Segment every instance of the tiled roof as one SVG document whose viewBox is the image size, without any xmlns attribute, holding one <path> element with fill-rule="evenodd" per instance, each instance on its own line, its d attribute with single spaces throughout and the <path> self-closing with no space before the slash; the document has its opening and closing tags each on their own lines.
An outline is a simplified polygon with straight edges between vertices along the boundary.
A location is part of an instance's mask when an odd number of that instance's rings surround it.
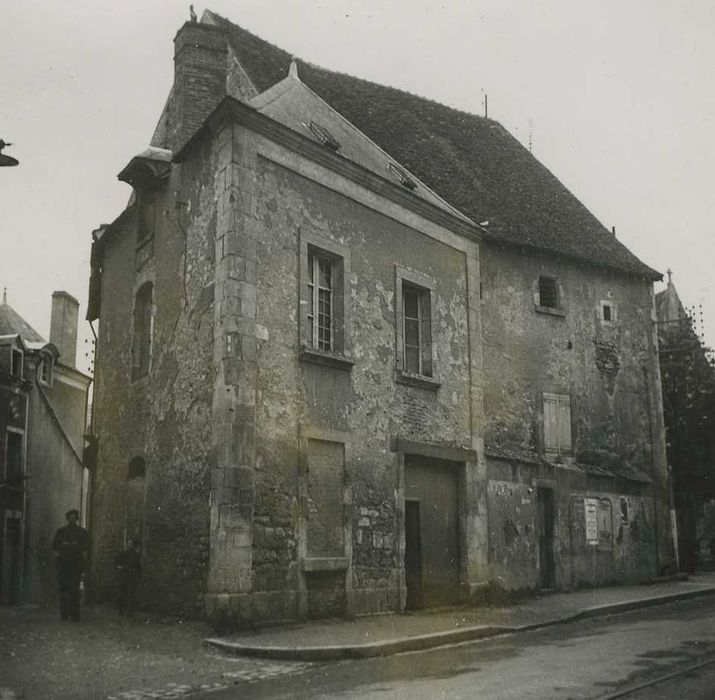
<svg viewBox="0 0 715 700">
<path fill-rule="evenodd" d="M 0 336 L 9 335 L 21 335 L 25 341 L 36 342 L 44 342 L 44 340 L 12 307 L 7 304 L 0 304 Z"/>
<path fill-rule="evenodd" d="M 400 90 L 300 62 L 298 68 L 300 79 L 377 144 L 447 201 L 476 222 L 490 220 L 486 240 L 539 248 L 621 271 L 659 280 L 660 274 L 642 262 L 621 243 L 525 148 L 496 121 L 460 111 Z M 210 17 L 226 31 L 231 45 L 248 76 L 258 90 L 264 91 L 287 76 L 292 55 L 212 12 Z"/>
</svg>

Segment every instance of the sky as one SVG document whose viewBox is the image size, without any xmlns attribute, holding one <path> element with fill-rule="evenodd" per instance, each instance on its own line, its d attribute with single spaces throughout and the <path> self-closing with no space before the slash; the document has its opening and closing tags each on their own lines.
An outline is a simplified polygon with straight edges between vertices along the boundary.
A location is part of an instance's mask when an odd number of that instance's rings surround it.
<svg viewBox="0 0 715 700">
<path fill-rule="evenodd" d="M 484 114 L 484 94 L 488 95 L 489 114 L 525 144 L 609 228 L 615 225 L 618 238 L 646 263 L 660 271 L 673 270 L 673 280 L 686 307 L 702 305 L 706 342 L 715 345 L 715 200 L 713 196 L 715 160 L 715 4 L 708 0 L 581 0 L 524 0 L 378 1 L 212 0 L 211 5 L 194 4 L 199 17 L 206 6 L 306 61 L 409 91 L 470 112 Z M 4 152 L 21 160 L 17 168 L 0 168 L 0 287 L 6 287 L 8 303 L 47 338 L 52 290 L 63 289 L 80 299 L 82 318 L 85 311 L 91 230 L 114 219 L 126 205 L 131 189 L 115 177 L 131 157 L 147 146 L 173 80 L 173 36 L 189 15 L 189 3 L 172 0 L 21 0 L 6 0 L 2 5 L 0 52 L 0 138 L 15 144 Z M 77 368 L 87 369 L 89 329 L 82 323 Z"/>
</svg>

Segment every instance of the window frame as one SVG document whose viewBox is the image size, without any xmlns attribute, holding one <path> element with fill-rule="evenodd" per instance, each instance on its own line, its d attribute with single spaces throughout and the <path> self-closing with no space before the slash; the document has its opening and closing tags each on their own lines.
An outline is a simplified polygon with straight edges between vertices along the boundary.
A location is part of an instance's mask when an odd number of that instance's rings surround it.
<svg viewBox="0 0 715 700">
<path fill-rule="evenodd" d="M 38 381 L 44 386 L 51 388 L 53 384 L 54 372 L 54 358 L 50 355 L 46 353 L 43 353 L 40 358 L 40 362 L 38 366 Z M 43 376 L 43 371 L 46 367 L 47 372 L 46 376 Z"/>
<path fill-rule="evenodd" d="M 301 360 L 332 366 L 341 369 L 350 369 L 353 363 L 351 356 L 350 275 L 350 252 L 348 247 L 316 232 L 310 231 L 299 231 L 299 287 L 298 312 L 299 356 Z M 309 265 L 312 261 L 314 272 L 319 269 L 320 260 L 331 264 L 330 315 L 331 340 L 329 349 L 317 347 L 315 343 L 318 337 L 317 313 L 311 313 L 311 302 L 313 306 L 313 312 L 317 311 L 316 303 L 319 298 L 319 286 L 313 283 L 317 281 L 314 273 L 312 282 L 309 272 Z M 311 314 L 314 319 L 311 325 Z"/>
<path fill-rule="evenodd" d="M 543 446 L 544 454 L 548 456 L 568 456 L 573 454 L 573 420 L 571 408 L 571 394 L 563 393 L 542 392 L 542 399 Z M 547 403 L 555 404 L 556 412 L 556 441 L 550 440 L 549 428 L 547 418 Z M 567 441 L 563 441 L 562 420 L 562 407 L 566 407 L 568 411 L 568 437 Z M 568 442 L 566 447 L 563 443 Z"/>
<path fill-rule="evenodd" d="M 11 434 L 19 436 L 20 442 L 20 463 L 19 478 L 22 479 L 26 473 L 26 455 L 25 432 L 23 429 L 12 426 L 6 426 L 4 452 L 4 458 L 3 481 L 7 483 L 9 479 L 9 448 L 10 444 L 9 435 Z"/>
<path fill-rule="evenodd" d="M 434 335 L 435 321 L 436 281 L 428 275 L 396 265 L 395 302 L 396 360 L 396 377 L 398 382 L 411 384 L 430 389 L 436 389 L 440 386 L 439 371 Z M 418 372 L 408 370 L 406 352 L 407 348 L 405 322 L 405 289 L 415 290 L 418 294 L 418 335 L 419 339 Z M 429 347 L 429 359 L 424 358 Z"/>
<path fill-rule="evenodd" d="M 617 319 L 617 311 L 616 304 L 609 299 L 600 300 L 599 307 L 599 320 L 602 326 L 615 326 Z M 610 319 L 605 319 L 605 310 L 607 307 L 610 311 Z"/>
<path fill-rule="evenodd" d="M 534 293 L 535 310 L 539 313 L 560 317 L 564 317 L 566 313 L 563 303 L 563 294 L 561 286 L 557 277 L 553 275 L 539 274 L 536 283 L 536 287 Z M 553 290 L 555 297 L 555 305 L 547 305 L 543 304 L 542 291 L 542 280 L 553 284 Z"/>
<path fill-rule="evenodd" d="M 15 345 L 10 345 L 10 374 L 14 377 L 22 379 L 24 376 L 24 366 L 25 354 L 23 350 Z M 19 372 L 16 368 L 16 356 L 19 356 Z"/>
<path fill-rule="evenodd" d="M 155 304 L 155 286 L 152 280 L 146 280 L 137 286 L 134 296 L 134 301 L 132 317 L 132 337 L 130 355 L 130 362 L 131 376 L 132 382 L 149 375 L 152 363 L 153 347 L 154 314 Z M 141 293 L 145 288 L 150 288 L 150 292 L 146 333 L 146 343 L 147 347 L 146 352 L 142 352 L 137 343 L 139 339 L 137 317 L 138 301 Z M 142 359 L 146 356 L 146 362 L 137 363 L 137 358 Z"/>
</svg>

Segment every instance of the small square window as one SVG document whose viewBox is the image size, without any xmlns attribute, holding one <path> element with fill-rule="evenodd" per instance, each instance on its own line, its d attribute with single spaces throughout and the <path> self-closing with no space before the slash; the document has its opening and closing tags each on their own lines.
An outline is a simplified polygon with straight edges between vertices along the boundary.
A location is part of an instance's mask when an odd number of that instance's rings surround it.
<svg viewBox="0 0 715 700">
<path fill-rule="evenodd" d="M 539 305 L 543 307 L 556 309 L 559 308 L 559 293 L 557 280 L 555 278 L 546 276 L 539 276 Z"/>
<path fill-rule="evenodd" d="M 600 302 L 600 320 L 603 325 L 613 325 L 616 321 L 616 306 L 610 301 L 604 300 Z"/>
</svg>

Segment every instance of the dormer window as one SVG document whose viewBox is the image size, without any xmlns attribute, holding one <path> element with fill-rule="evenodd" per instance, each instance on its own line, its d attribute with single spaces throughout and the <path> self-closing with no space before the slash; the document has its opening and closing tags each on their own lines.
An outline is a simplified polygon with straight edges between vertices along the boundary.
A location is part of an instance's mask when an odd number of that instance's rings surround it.
<svg viewBox="0 0 715 700">
<path fill-rule="evenodd" d="M 303 124 L 318 141 L 332 150 L 336 151 L 340 150 L 341 146 L 339 142 L 326 128 L 311 120 L 309 124 Z"/>
<path fill-rule="evenodd" d="M 409 175 L 405 170 L 394 164 L 390 163 L 388 166 L 388 171 L 399 179 L 401 185 L 410 190 L 414 190 L 417 188 L 417 184 Z"/>
<path fill-rule="evenodd" d="M 11 348 L 11 362 L 10 366 L 11 374 L 16 377 L 22 378 L 24 371 L 24 353 L 19 348 Z"/>
<path fill-rule="evenodd" d="M 38 377 L 41 384 L 50 387 L 52 386 L 53 370 L 53 361 L 52 357 L 48 355 L 44 355 L 41 360 L 38 371 Z"/>
</svg>

